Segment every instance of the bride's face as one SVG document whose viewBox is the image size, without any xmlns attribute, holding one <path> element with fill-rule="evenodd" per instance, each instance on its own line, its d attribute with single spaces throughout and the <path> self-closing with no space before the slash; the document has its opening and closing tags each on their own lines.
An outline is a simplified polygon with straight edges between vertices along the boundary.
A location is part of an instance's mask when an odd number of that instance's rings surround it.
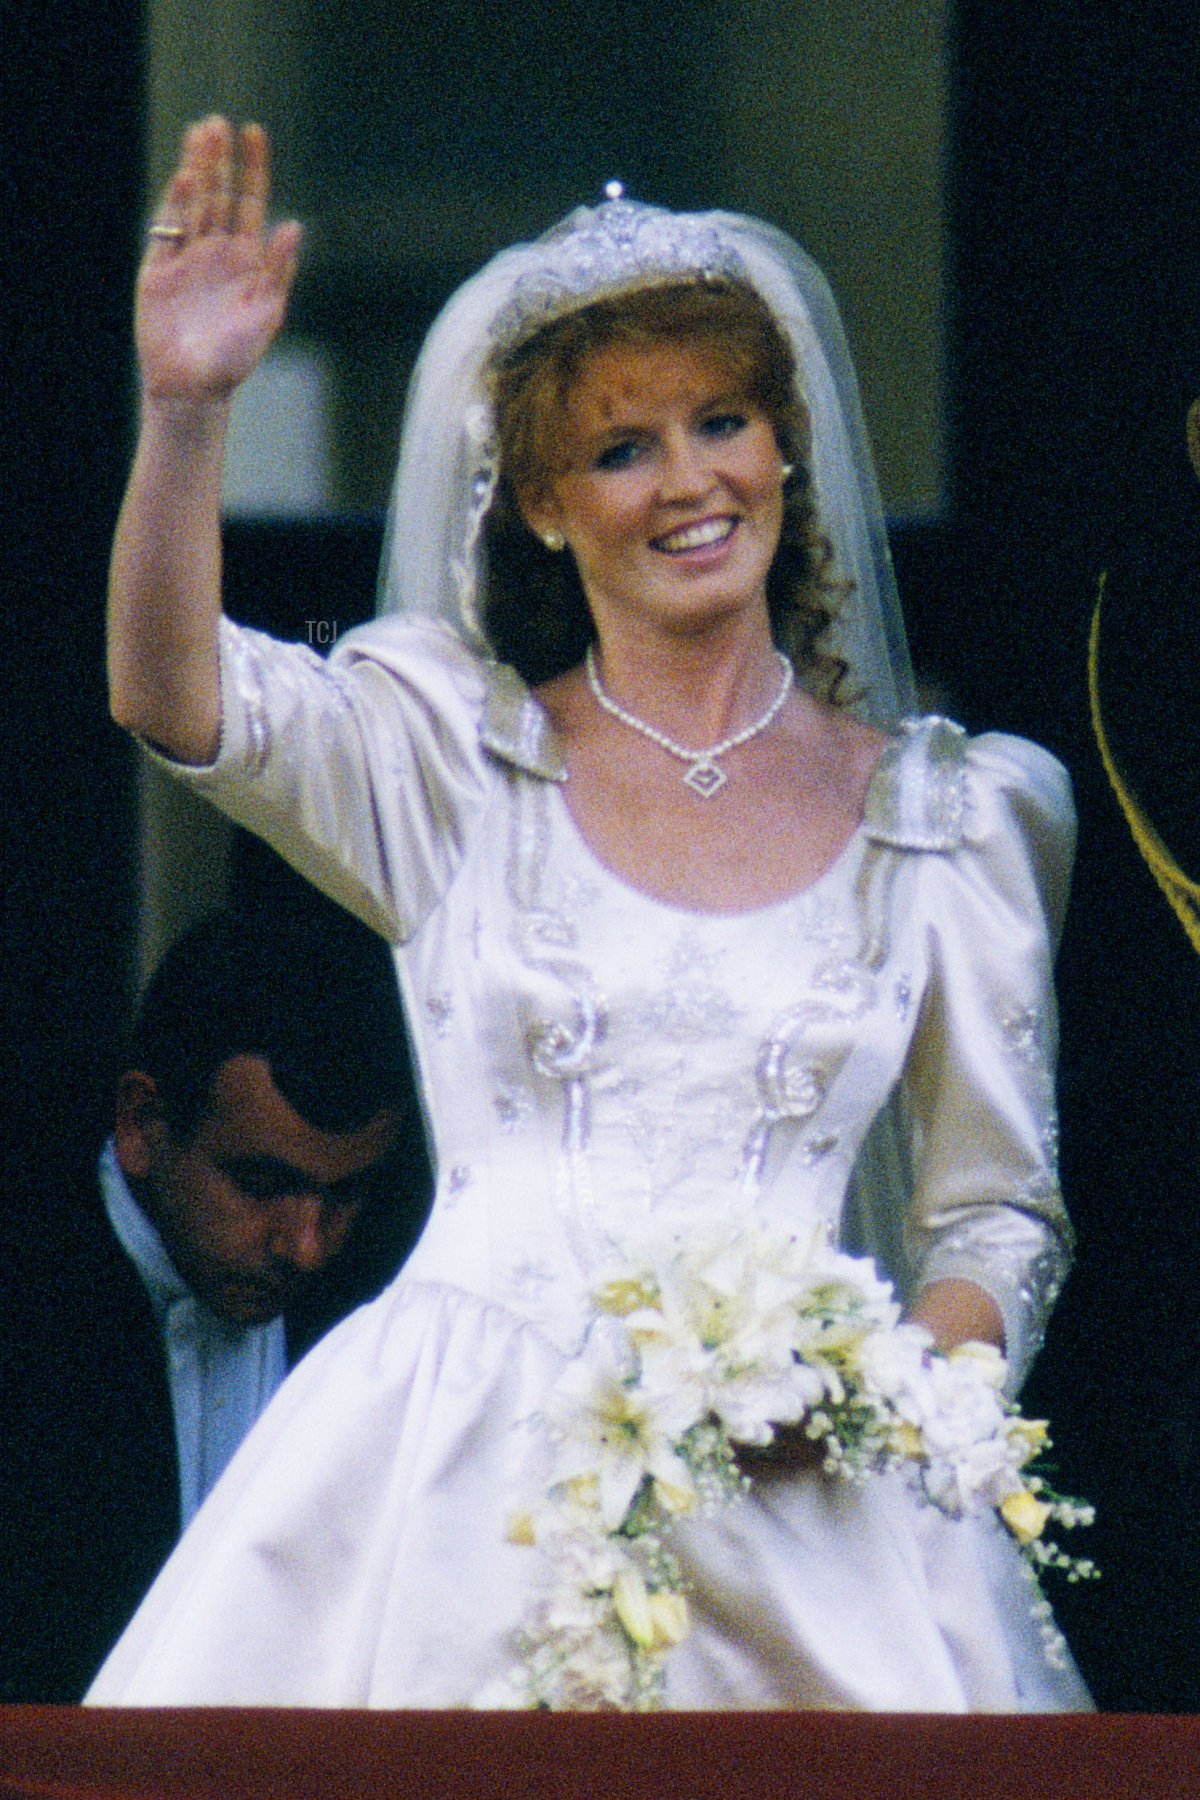
<svg viewBox="0 0 1200 1800">
<path fill-rule="evenodd" d="M 766 608 L 766 578 L 778 545 L 782 521 L 782 461 L 772 425 L 762 407 L 751 401 L 714 344 L 705 341 L 640 347 L 614 344 L 589 353 L 566 400 L 560 459 L 542 495 L 523 506 L 528 523 L 536 532 L 560 531 L 573 555 L 598 629 L 624 614 L 673 632 L 743 608 Z"/>
</svg>

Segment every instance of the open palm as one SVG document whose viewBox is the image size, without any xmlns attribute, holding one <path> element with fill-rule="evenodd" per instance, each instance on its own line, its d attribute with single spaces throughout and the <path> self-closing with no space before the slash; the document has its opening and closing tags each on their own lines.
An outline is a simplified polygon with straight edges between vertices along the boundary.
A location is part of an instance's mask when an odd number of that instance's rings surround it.
<svg viewBox="0 0 1200 1800">
<path fill-rule="evenodd" d="M 265 231 L 268 190 L 268 152 L 265 134 L 256 126 L 246 127 L 237 137 L 225 120 L 213 118 L 193 127 L 186 137 L 179 164 L 167 190 L 139 277 L 136 335 L 144 386 L 153 397 L 202 400 L 226 396 L 252 372 L 282 327 L 296 267 L 300 230 L 293 222 Z"/>
</svg>

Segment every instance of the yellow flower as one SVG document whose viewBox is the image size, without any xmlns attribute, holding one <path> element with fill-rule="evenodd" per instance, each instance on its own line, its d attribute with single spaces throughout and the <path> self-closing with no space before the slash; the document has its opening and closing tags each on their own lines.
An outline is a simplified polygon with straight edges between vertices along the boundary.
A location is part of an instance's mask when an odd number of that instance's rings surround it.
<svg viewBox="0 0 1200 1800">
<path fill-rule="evenodd" d="M 1049 1423 L 1045 1420 L 1014 1417 L 1008 1423 L 1007 1432 L 1009 1439 L 1019 1446 L 1026 1462 L 1049 1446 Z"/>
<path fill-rule="evenodd" d="M 613 1603 L 618 1619 L 631 1641 L 639 1648 L 648 1649 L 652 1647 L 655 1635 L 649 1595 L 642 1577 L 636 1569 L 625 1567 L 617 1574 L 613 1589 Z"/>
<path fill-rule="evenodd" d="M 649 1592 L 639 1571 L 627 1566 L 617 1575 L 613 1589 L 614 1609 L 625 1632 L 636 1647 L 643 1650 L 662 1651 L 678 1645 L 688 1633 L 690 1624 L 686 1599 L 683 1595 L 666 1591 Z"/>
<path fill-rule="evenodd" d="M 892 1442 L 896 1453 L 903 1457 L 913 1460 L 920 1460 L 924 1454 L 924 1441 L 920 1429 L 910 1421 L 901 1419 L 893 1429 Z"/>
<path fill-rule="evenodd" d="M 657 1306 L 659 1299 L 658 1289 L 652 1278 L 628 1277 L 617 1277 L 601 1284 L 594 1292 L 594 1302 L 601 1312 L 620 1317 L 625 1317 L 643 1308 Z"/>
<path fill-rule="evenodd" d="M 508 1542 L 520 1546 L 534 1546 L 536 1539 L 533 1517 L 529 1511 L 519 1511 L 511 1516 L 507 1524 L 506 1537 Z"/>
<path fill-rule="evenodd" d="M 692 1511 L 696 1504 L 696 1493 L 694 1489 L 659 1477 L 655 1479 L 654 1487 L 655 1495 L 666 1511 L 675 1514 L 685 1514 Z"/>
<path fill-rule="evenodd" d="M 661 1591 L 649 1595 L 649 1608 L 653 1637 L 653 1647 L 657 1649 L 668 1649 L 682 1642 L 691 1627 L 686 1599 L 683 1594 Z"/>
<path fill-rule="evenodd" d="M 1040 1537 L 1051 1515 L 1050 1505 L 1040 1501 L 1028 1490 L 1018 1490 L 1004 1498 L 999 1507 L 1000 1515 L 1013 1536 L 1023 1545 L 1031 1544 Z"/>
</svg>

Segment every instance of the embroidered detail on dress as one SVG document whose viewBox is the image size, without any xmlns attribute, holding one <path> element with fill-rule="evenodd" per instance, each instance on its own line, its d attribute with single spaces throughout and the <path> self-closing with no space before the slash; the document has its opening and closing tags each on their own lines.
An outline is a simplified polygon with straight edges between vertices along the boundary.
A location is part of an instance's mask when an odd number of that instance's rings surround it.
<svg viewBox="0 0 1200 1800">
<path fill-rule="evenodd" d="M 793 1059 L 789 1053 L 793 1048 L 783 1036 L 769 1042 L 760 1061 L 758 1073 L 765 1115 L 772 1122 L 785 1118 L 798 1120 L 808 1117 L 819 1107 L 828 1089 L 830 1074 L 829 1064 Z"/>
<path fill-rule="evenodd" d="M 221 629 L 222 652 L 232 675 L 244 719 L 246 738 L 246 772 L 254 778 L 263 772 L 274 749 L 263 670 L 263 653 L 269 646 L 271 687 L 299 692 L 315 681 L 344 708 L 350 707 L 353 685 L 344 672 L 304 645 L 293 644 L 284 657 L 278 657 L 278 644 L 250 628 L 241 628 L 224 618 Z"/>
<path fill-rule="evenodd" d="M 260 775 L 267 764 L 272 749 L 272 737 L 262 678 L 260 653 L 252 633 L 234 628 L 226 622 L 223 638 L 245 720 L 247 744 L 247 772 L 254 777 Z"/>
<path fill-rule="evenodd" d="M 590 1113 L 587 1077 L 602 1027 L 602 1015 L 598 1006 L 587 995 L 573 998 L 571 1020 L 534 1020 L 527 1031 L 527 1046 L 532 1064 L 540 1075 L 566 1083 L 566 1110 L 563 1133 L 564 1148 L 572 1152 L 582 1151 L 586 1146 Z"/>
<path fill-rule="evenodd" d="M 822 999 L 806 1001 L 781 1014 L 760 1050 L 756 1068 L 759 1102 L 757 1116 L 743 1151 L 741 1177 L 742 1196 L 750 1198 L 760 1189 L 773 1130 L 784 1121 L 799 1124 L 811 1119 L 824 1103 L 830 1087 L 847 1060 L 853 1046 L 847 1026 L 861 1019 L 877 1004 L 877 983 L 873 972 L 887 959 L 887 918 L 897 861 L 892 851 L 870 843 L 864 853 L 854 888 L 860 936 L 855 950 L 836 949 L 814 968 L 810 986 L 817 995 L 836 995 L 838 1004 Z M 842 1028 L 836 1045 L 815 1055 L 812 1049 L 813 1035 L 830 1026 Z"/>
<path fill-rule="evenodd" d="M 447 1037 L 454 1012 L 453 997 L 448 991 L 429 995 L 424 1004 L 436 1035 L 442 1038 Z"/>
<path fill-rule="evenodd" d="M 568 913 L 577 914 L 585 911 L 602 900 L 602 889 L 595 880 L 569 872 L 559 880 L 559 906 Z"/>
<path fill-rule="evenodd" d="M 1028 1324 L 1028 1354 L 1030 1361 L 1042 1345 L 1046 1327 L 1070 1268 L 1071 1259 L 1069 1251 L 1057 1238 L 1051 1238 L 1029 1265 L 1026 1278 L 1018 1288 L 1018 1297 L 1025 1311 Z"/>
<path fill-rule="evenodd" d="M 805 1140 L 801 1148 L 801 1159 L 805 1165 L 811 1166 L 830 1155 L 837 1147 L 840 1141 L 838 1134 L 830 1133 L 811 1137 Z"/>
<path fill-rule="evenodd" d="M 849 944 L 853 935 L 847 930 L 844 903 L 839 907 L 821 881 L 817 887 L 795 897 L 791 904 L 795 909 L 794 928 L 798 936 L 817 950 L 825 949 L 831 952 L 837 944 Z"/>
<path fill-rule="evenodd" d="M 797 1169 L 818 1165 L 842 1148 L 841 1119 L 821 1116 L 834 1084 L 864 1037 L 855 1024 L 894 991 L 876 978 L 891 930 L 886 915 L 900 858 L 888 847 L 860 842 L 841 879 L 772 911 L 769 928 L 741 918 L 709 922 L 676 912 L 657 949 L 625 939 L 646 900 L 611 898 L 605 882 L 580 876 L 581 856 L 551 854 L 568 822 L 562 800 L 548 784 L 511 774 L 504 785 L 511 802 L 505 881 L 513 908 L 509 940 L 522 966 L 523 1024 L 534 1111 L 562 1094 L 562 1132 L 553 1193 L 567 1242 L 584 1269 L 595 1269 L 612 1253 L 611 1234 L 648 1214 L 666 1225 L 701 1208 L 752 1205 L 771 1165 L 772 1134 L 780 1124 L 788 1131 L 784 1153 Z M 762 928 L 777 935 L 782 963 L 773 989 L 746 991 L 744 970 L 763 961 L 752 946 Z M 621 996 L 619 1032 L 609 1048 L 608 1004 L 591 966 L 597 957 Z M 719 1047 L 727 1041 L 742 1044 L 734 1073 Z M 611 1166 L 621 1170 L 618 1192 L 600 1178 Z M 524 1091 L 520 1075 L 507 1084 Z"/>
<path fill-rule="evenodd" d="M 524 1300 L 535 1300 L 556 1279 L 555 1271 L 544 1262 L 527 1259 L 510 1270 L 508 1278 L 508 1284 L 513 1293 Z"/>
<path fill-rule="evenodd" d="M 340 665 L 313 653 L 316 666 L 321 676 L 342 706 L 352 710 L 355 684 L 345 669 Z"/>
<path fill-rule="evenodd" d="M 452 1167 L 447 1178 L 444 1204 L 448 1210 L 456 1205 L 460 1194 L 471 1184 L 472 1172 L 469 1164 L 459 1164 Z"/>
<path fill-rule="evenodd" d="M 1005 1048 L 1017 1064 L 1029 1071 L 1031 1083 L 1031 1101 L 1036 1117 L 1040 1145 L 1050 1170 L 1056 1172 L 1058 1167 L 1059 1129 L 1054 1082 L 1046 1046 L 1046 1021 L 1041 1009 L 1034 1006 L 1014 1006 L 1001 1012 L 999 1022 Z M 1056 1182 L 1051 1179 L 1050 1186 L 1056 1191 Z"/>
<path fill-rule="evenodd" d="M 564 1007 L 556 1016 L 534 1016 L 526 1028 L 526 1049 L 536 1074 L 562 1084 L 564 1100 L 562 1139 L 563 1162 L 556 1178 L 557 1201 L 566 1231 L 580 1260 L 587 1266 L 589 1242 L 598 1242 L 595 1204 L 584 1159 L 590 1125 L 590 1078 L 595 1050 L 606 1029 L 606 1009 L 585 964 L 574 954 L 578 936 L 571 920 L 548 904 L 543 887 L 548 862 L 550 790 L 542 783 L 514 776 L 511 786 L 510 837 L 506 866 L 507 886 L 514 910 L 512 943 L 526 967 L 552 979 L 563 990 Z"/>
<path fill-rule="evenodd" d="M 755 1105 L 751 1081 L 737 1078 L 716 1083 L 697 1076 L 692 1049 L 703 1046 L 703 1033 L 679 1055 L 662 1064 L 654 1082 L 649 1085 L 633 1076 L 623 1075 L 607 1091 L 612 1110 L 632 1148 L 643 1183 L 639 1196 L 628 1195 L 631 1204 L 652 1210 L 677 1203 L 681 1196 L 711 1193 L 714 1178 L 720 1191 L 736 1192 L 739 1148 L 745 1131 L 745 1119 Z"/>
<path fill-rule="evenodd" d="M 1027 1181 L 1010 1190 L 1007 1196 L 1009 1204 L 1044 1221 L 1047 1215 L 1058 1211 L 1062 1204 L 1059 1186 L 1054 1174 L 1048 1172 L 1030 1177 Z"/>
<path fill-rule="evenodd" d="M 869 1008 L 874 996 L 874 982 L 868 971 L 857 962 L 848 959 L 841 962 L 825 962 L 816 967 L 812 979 L 812 987 L 819 992 L 834 992 L 851 1003 L 847 1016 L 856 1017 Z"/>
<path fill-rule="evenodd" d="M 560 915 L 539 912 L 530 914 L 519 922 L 519 929 L 526 942 L 526 948 L 532 952 L 540 948 L 553 949 L 574 949 L 577 940 L 574 926 L 566 919 Z"/>
<path fill-rule="evenodd" d="M 743 1152 L 741 1185 L 744 1196 L 753 1196 L 760 1187 L 772 1133 L 780 1122 L 802 1123 L 813 1117 L 826 1098 L 831 1081 L 849 1056 L 851 1045 L 848 1035 L 838 1048 L 816 1057 L 804 1037 L 810 1027 L 855 1017 L 861 1009 L 858 1005 L 843 1013 L 820 1003 L 806 1002 L 786 1012 L 774 1025 L 770 1035 L 760 1049 L 756 1070 L 759 1098 L 758 1114 Z"/>
<path fill-rule="evenodd" d="M 531 1102 L 525 1094 L 514 1090 L 506 1090 L 495 1094 L 493 1101 L 493 1107 L 500 1127 L 506 1133 L 512 1133 L 532 1112 Z"/>
<path fill-rule="evenodd" d="M 866 970 L 878 971 L 887 959 L 890 938 L 889 929 L 893 891 L 898 869 L 898 859 L 893 848 L 871 843 L 863 856 L 856 885 L 856 899 L 861 932 L 858 959 Z"/>
<path fill-rule="evenodd" d="M 1004 1012 L 1001 1017 L 1001 1029 L 1007 1046 L 1012 1054 L 1031 1067 L 1041 1067 L 1044 1063 L 1042 1040 L 1043 1019 L 1040 1009 L 1033 1007 L 1021 1007 Z"/>
<path fill-rule="evenodd" d="M 685 931 L 675 940 L 668 959 L 664 990 L 648 999 L 634 1011 L 637 1030 L 670 1041 L 687 1041 L 724 1034 L 732 1030 L 742 1013 L 713 978 L 722 953 L 703 947 L 693 930 Z"/>
</svg>

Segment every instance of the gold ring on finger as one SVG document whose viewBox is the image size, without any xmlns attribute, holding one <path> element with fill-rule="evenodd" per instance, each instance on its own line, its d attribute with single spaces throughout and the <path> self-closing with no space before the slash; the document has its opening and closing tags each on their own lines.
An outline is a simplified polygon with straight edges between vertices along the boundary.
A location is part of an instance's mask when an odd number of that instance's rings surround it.
<svg viewBox="0 0 1200 1800">
<path fill-rule="evenodd" d="M 150 239 L 157 241 L 178 243 L 184 241 L 188 233 L 184 227 L 157 223 L 149 226 L 147 234 Z"/>
</svg>

